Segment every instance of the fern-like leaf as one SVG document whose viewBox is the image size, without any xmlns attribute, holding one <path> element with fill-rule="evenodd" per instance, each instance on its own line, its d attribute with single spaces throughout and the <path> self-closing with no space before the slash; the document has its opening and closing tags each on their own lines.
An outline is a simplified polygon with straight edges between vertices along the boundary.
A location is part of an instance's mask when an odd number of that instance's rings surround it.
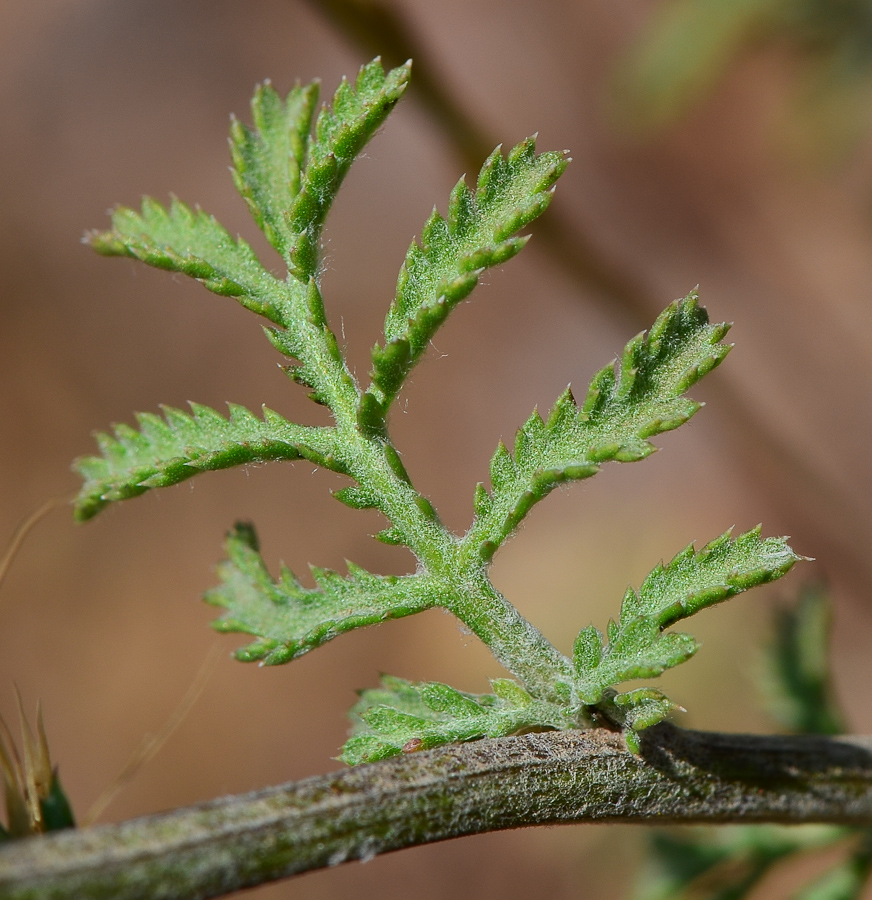
<svg viewBox="0 0 872 900">
<path fill-rule="evenodd" d="M 144 198 L 140 213 L 125 207 L 116 208 L 112 216 L 112 230 L 107 232 L 91 232 L 85 239 L 102 255 L 134 257 L 153 267 L 182 273 L 198 280 L 215 293 L 236 298 L 240 304 L 278 324 L 288 324 L 292 317 L 287 289 L 266 270 L 249 245 L 241 238 L 234 239 L 214 218 L 201 210 L 194 210 L 175 198 L 167 209 L 152 198 Z"/>
<path fill-rule="evenodd" d="M 606 639 L 593 625 L 583 629 L 575 641 L 574 661 L 577 694 L 586 705 L 601 702 L 608 688 L 629 680 L 654 677 L 691 657 L 699 647 L 695 639 L 687 634 L 662 632 L 678 621 L 755 586 L 780 578 L 800 559 L 781 538 L 761 539 L 758 527 L 733 540 L 728 532 L 696 552 L 691 544 L 668 564 L 657 566 L 645 580 L 638 593 L 629 588 L 622 603 L 619 621 L 609 623 Z M 610 701 L 633 712 L 627 723 L 637 730 L 648 726 L 663 718 L 670 708 L 664 698 L 632 694 L 613 697 Z"/>
<path fill-rule="evenodd" d="M 275 249 L 286 258 L 297 237 L 289 225 L 288 215 L 301 188 L 301 173 L 306 163 L 308 142 L 318 91 L 317 83 L 304 86 L 297 85 L 284 100 L 268 82 L 257 87 L 251 105 L 254 130 L 234 119 L 232 123 L 230 141 L 234 180 L 240 193 L 246 201 L 255 220 Z"/>
<path fill-rule="evenodd" d="M 534 137 L 514 147 L 505 159 L 498 146 L 482 167 L 475 192 L 461 179 L 451 193 L 447 220 L 435 210 L 424 227 L 420 244 L 412 242 L 398 278 L 396 297 L 389 310 L 384 326 L 385 344 L 373 349 L 372 385 L 364 401 L 364 414 L 384 415 L 406 377 L 452 309 L 474 289 L 482 270 L 505 262 L 521 250 L 528 238 L 513 236 L 542 213 L 550 203 L 553 186 L 566 167 L 568 159 L 555 151 L 536 155 Z"/>
<path fill-rule="evenodd" d="M 726 324 L 711 325 L 695 291 L 682 300 L 675 301 L 658 318 L 646 336 L 644 332 L 628 343 L 618 366 L 607 366 L 594 377 L 583 406 L 579 409 L 569 388 L 559 399 L 544 422 L 536 411 L 516 435 L 514 458 L 501 443 L 490 463 L 492 493 L 479 484 L 475 497 L 476 520 L 465 539 L 466 546 L 487 562 L 533 506 L 560 483 L 591 477 L 605 461 L 629 462 L 644 459 L 657 448 L 647 439 L 682 425 L 699 409 L 701 405 L 681 395 L 725 358 L 731 347 L 720 342 L 730 327 Z"/>
<path fill-rule="evenodd" d="M 312 567 L 316 588 L 305 588 L 286 567 L 276 581 L 272 578 L 259 552 L 256 534 L 251 524 L 239 523 L 228 537 L 225 546 L 227 558 L 218 568 L 221 584 L 204 595 L 207 602 L 227 610 L 212 626 L 223 632 L 240 632 L 256 636 L 257 640 L 237 651 L 236 656 L 243 661 L 261 660 L 266 666 L 287 663 L 349 630 L 416 613 L 435 606 L 436 596 L 426 576 L 376 576 L 348 562 L 348 576 Z"/>
<path fill-rule="evenodd" d="M 439 682 L 414 683 L 384 674 L 380 688 L 361 691 L 361 698 L 352 710 L 353 733 L 342 749 L 340 759 L 350 764 L 375 761 L 400 754 L 428 749 L 448 743 L 486 737 L 498 737 L 526 731 L 573 728 L 578 724 L 565 707 L 535 699 L 510 678 L 492 680 L 493 694 L 473 694 L 462 692 Z"/>
<path fill-rule="evenodd" d="M 214 627 L 254 636 L 236 656 L 269 664 L 284 663 L 352 629 L 442 606 L 458 617 L 520 682 L 493 681 L 493 695 L 468 695 L 438 683 L 413 684 L 389 678 L 378 692 L 365 692 L 357 710 L 358 729 L 342 754 L 351 763 L 456 741 L 533 729 L 574 727 L 602 715 L 628 728 L 628 736 L 664 718 L 673 704 L 652 687 L 617 694 L 612 686 L 658 673 L 687 659 L 697 648 L 692 636 L 662 633 L 679 619 L 786 572 L 798 557 L 780 539 L 761 540 L 757 531 L 731 541 L 727 535 L 697 553 L 690 549 L 651 574 L 637 594 L 628 591 L 618 623 L 610 623 L 607 638 L 589 627 L 577 639 L 574 661 L 563 655 L 494 588 L 487 575 L 488 562 L 531 507 L 562 482 L 590 477 L 604 462 L 640 460 L 655 450 L 649 439 L 687 421 L 700 407 L 682 394 L 723 359 L 730 347 L 720 343 L 729 326 L 710 324 L 694 293 L 668 307 L 652 328 L 629 343 L 620 362 L 598 372 L 580 409 L 567 389 L 544 422 L 536 412 L 518 432 L 513 454 L 500 444 L 490 466 L 491 491 L 477 485 L 473 526 L 462 539 L 447 531 L 430 501 L 416 490 L 387 431 L 386 414 L 407 376 L 450 311 L 474 288 L 482 271 L 512 258 L 526 243 L 518 233 L 545 209 L 568 160 L 558 152 L 537 155 L 533 138 L 503 156 L 499 148 L 486 160 L 473 191 L 461 180 L 452 192 L 446 219 L 434 212 L 406 257 L 385 323 L 384 342 L 373 351 L 372 383 L 362 394 L 328 322 L 318 281 L 318 249 L 325 218 L 351 164 L 403 94 L 409 77 L 409 64 L 385 73 L 378 59 L 362 68 L 353 86 L 344 80 L 312 125 L 317 87 L 295 87 L 284 99 L 267 84 L 259 87 L 252 104 L 253 128 L 234 121 L 230 135 L 235 182 L 258 225 L 289 267 L 284 281 L 268 272 L 245 241 L 233 238 L 215 219 L 174 199 L 168 208 L 146 198 L 140 212 L 118 208 L 110 231 L 89 236 L 100 253 L 134 257 L 156 267 L 184 273 L 269 319 L 268 338 L 291 361 L 286 373 L 333 413 L 332 427 L 304 427 L 265 410 L 263 419 L 232 405 L 228 419 L 207 407 L 138 416 L 138 429 L 123 425 L 97 438 L 103 455 L 77 461 L 86 482 L 76 507 L 79 519 L 89 518 L 108 503 L 181 481 L 200 471 L 276 459 L 304 459 L 352 478 L 335 496 L 352 508 L 377 508 L 388 520 L 379 540 L 408 547 L 418 562 L 414 576 L 375 576 L 349 563 L 347 575 L 312 568 L 315 587 L 306 587 L 286 568 L 274 579 L 263 562 L 252 526 L 240 525 L 228 536 L 219 584 L 205 599 L 224 610 Z"/>
<path fill-rule="evenodd" d="M 265 408 L 262 420 L 243 407 L 231 403 L 229 418 L 206 406 L 191 403 L 192 415 L 171 407 L 163 407 L 164 418 L 148 413 L 137 414 L 139 430 L 126 425 L 116 425 L 113 437 L 102 432 L 95 435 L 103 455 L 79 458 L 74 465 L 85 481 L 75 503 L 75 515 L 81 521 L 91 518 L 110 502 L 135 497 L 153 488 L 174 485 L 201 472 L 272 460 L 292 460 L 304 458 L 335 471 L 343 469 L 332 453 L 333 441 L 332 429 L 300 426 Z"/>
</svg>

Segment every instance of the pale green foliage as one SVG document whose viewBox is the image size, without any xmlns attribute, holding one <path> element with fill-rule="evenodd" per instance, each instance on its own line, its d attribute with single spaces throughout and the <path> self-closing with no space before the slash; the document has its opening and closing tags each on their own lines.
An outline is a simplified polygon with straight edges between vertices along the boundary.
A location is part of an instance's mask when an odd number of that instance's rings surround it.
<svg viewBox="0 0 872 900">
<path fill-rule="evenodd" d="M 256 535 L 251 525 L 238 524 L 225 543 L 228 558 L 217 570 L 223 584 L 205 594 L 206 601 L 229 611 L 213 624 L 218 630 L 256 635 L 259 639 L 235 654 L 243 661 L 261 660 L 268 665 L 286 663 L 348 630 L 419 612 L 433 605 L 427 577 L 418 576 L 375 576 L 350 563 L 347 578 L 331 571 L 313 568 L 312 573 L 317 586 L 314 590 L 303 587 L 291 571 L 284 567 L 278 581 L 273 581 L 259 553 Z"/>
<path fill-rule="evenodd" d="M 342 758 L 358 762 L 476 737 L 584 725 L 603 717 L 633 732 L 663 719 L 673 704 L 653 687 L 618 695 L 611 687 L 630 678 L 653 676 L 689 657 L 697 647 L 692 637 L 661 632 L 683 617 L 785 573 L 797 558 L 780 538 L 761 540 L 757 530 L 732 541 L 727 535 L 697 553 L 690 548 L 626 595 L 619 623 L 608 628 L 608 644 L 593 627 L 581 632 L 574 662 L 555 649 L 492 585 L 486 571 L 495 551 L 515 530 L 528 510 L 560 483 L 592 476 L 606 461 L 639 461 L 655 450 L 649 439 L 687 421 L 700 407 L 682 394 L 726 357 L 726 325 L 711 325 L 694 292 L 666 308 L 650 330 L 629 342 L 620 361 L 599 371 L 579 408 L 567 388 L 545 421 L 535 412 L 518 433 L 513 456 L 500 445 L 491 463 L 491 492 L 477 486 L 474 521 L 464 537 L 448 532 L 429 500 L 415 490 L 388 433 L 387 412 L 411 370 L 448 314 L 475 287 L 482 270 L 512 258 L 528 240 L 516 233 L 544 211 L 567 161 L 562 153 L 537 153 L 533 138 L 502 155 L 498 147 L 485 163 L 473 192 L 461 180 L 450 196 L 447 219 L 434 212 L 406 256 L 380 344 L 373 351 L 372 383 L 364 390 L 352 375 L 326 316 L 318 280 L 318 250 L 325 217 L 350 164 L 402 94 L 409 72 L 408 65 L 385 74 L 377 60 L 362 69 L 354 87 L 344 82 L 314 120 L 316 86 L 297 87 L 284 99 L 268 84 L 257 89 L 252 105 L 254 129 L 234 121 L 230 133 L 235 182 L 259 226 L 287 264 L 287 279 L 274 277 L 241 238 L 234 239 L 213 218 L 173 200 L 168 210 L 147 199 L 140 214 L 121 208 L 113 215 L 113 231 L 89 236 L 96 249 L 189 275 L 271 321 L 266 336 L 291 362 L 284 371 L 331 411 L 333 425 L 304 428 L 266 409 L 262 419 L 234 405 L 228 418 L 196 405 L 192 415 L 165 408 L 164 417 L 139 415 L 139 429 L 116 425 L 114 437 L 98 436 L 102 455 L 77 462 L 86 480 L 76 508 L 80 519 L 92 516 L 108 503 L 178 482 L 200 471 L 276 459 L 303 459 L 351 478 L 335 496 L 351 508 L 376 508 L 389 522 L 378 538 L 407 547 L 416 559 L 416 573 L 400 577 L 377 576 L 349 563 L 347 575 L 313 568 L 314 588 L 305 587 L 287 568 L 274 580 L 260 555 L 253 527 L 240 524 L 229 537 L 219 585 L 205 599 L 224 610 L 215 628 L 254 636 L 238 657 L 270 664 L 284 663 L 349 630 L 436 607 L 450 611 L 484 642 L 518 681 L 496 679 L 490 695 L 471 695 L 437 683 L 416 684 L 385 677 L 382 688 L 363 692 L 355 711 L 356 729 Z"/>
<path fill-rule="evenodd" d="M 561 482 L 590 478 L 604 461 L 630 462 L 643 459 L 656 450 L 648 438 L 683 425 L 701 406 L 680 395 L 724 359 L 731 346 L 719 343 L 729 328 L 725 325 L 710 326 L 705 310 L 698 306 L 695 292 L 683 301 L 672 305 L 660 315 L 647 335 L 641 334 L 627 345 L 618 366 L 608 365 L 596 374 L 580 409 L 568 388 L 560 397 L 544 422 L 536 411 L 516 434 L 514 459 L 502 444 L 491 459 L 490 474 L 493 490 L 490 495 L 479 484 L 475 498 L 476 519 L 464 542 L 477 548 L 483 560 L 488 560 L 531 508 Z"/>
<path fill-rule="evenodd" d="M 343 748 L 341 759 L 350 764 L 381 759 L 403 752 L 415 752 L 455 741 L 464 741 L 487 736 L 492 737 L 532 730 L 573 728 L 577 723 L 567 706 L 537 700 L 511 679 L 495 679 L 491 682 L 494 693 L 478 695 L 458 691 L 442 683 L 414 683 L 390 676 L 382 676 L 382 687 L 361 691 L 361 699 L 352 710 L 353 734 Z"/>
<path fill-rule="evenodd" d="M 797 557 L 779 538 L 760 539 L 759 528 L 733 539 L 726 533 L 697 552 L 690 545 L 668 564 L 659 566 L 647 576 L 638 593 L 628 588 L 622 603 L 619 621 L 609 622 L 607 644 L 598 629 L 591 625 L 581 631 L 575 643 L 574 654 L 577 690 L 582 701 L 589 704 L 598 703 L 607 688 L 630 680 L 654 677 L 686 660 L 696 652 L 699 644 L 688 634 L 662 632 L 678 621 L 755 586 L 778 578 L 792 567 Z"/>
</svg>

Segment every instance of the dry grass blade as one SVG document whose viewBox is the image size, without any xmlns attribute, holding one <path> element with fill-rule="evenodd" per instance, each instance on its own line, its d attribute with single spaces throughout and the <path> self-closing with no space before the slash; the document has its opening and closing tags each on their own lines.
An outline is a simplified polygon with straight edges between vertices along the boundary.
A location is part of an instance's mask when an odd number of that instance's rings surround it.
<svg viewBox="0 0 872 900">
<path fill-rule="evenodd" d="M 205 688 L 217 662 L 221 648 L 221 642 L 215 642 L 177 707 L 155 735 L 146 735 L 117 776 L 92 805 L 82 820 L 83 828 L 94 824 L 118 794 L 159 751 L 185 719 Z"/>
<path fill-rule="evenodd" d="M 67 505 L 70 501 L 71 497 L 55 497 L 43 503 L 27 516 L 16 528 L 9 542 L 5 553 L 0 561 L 0 585 L 1 587 L 11 566 L 25 539 L 33 528 L 37 524 L 51 511 L 61 505 Z"/>
</svg>

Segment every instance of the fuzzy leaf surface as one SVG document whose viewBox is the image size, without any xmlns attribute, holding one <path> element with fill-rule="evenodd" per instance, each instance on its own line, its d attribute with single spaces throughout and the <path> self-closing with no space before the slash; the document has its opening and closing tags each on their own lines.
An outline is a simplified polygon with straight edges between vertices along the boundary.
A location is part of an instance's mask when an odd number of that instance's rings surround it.
<svg viewBox="0 0 872 900">
<path fill-rule="evenodd" d="M 250 246 L 241 238 L 234 239 L 215 218 L 174 198 L 168 209 L 150 197 L 143 198 L 140 214 L 123 206 L 113 211 L 111 232 L 91 232 L 86 239 L 102 255 L 134 257 L 153 267 L 182 273 L 198 280 L 213 293 L 234 297 L 243 306 L 278 324 L 286 324 L 292 319 L 287 288 L 266 270 Z"/>
<path fill-rule="evenodd" d="M 660 315 L 648 333 L 641 334 L 628 343 L 618 364 L 605 367 L 593 378 L 584 404 L 579 408 L 569 388 L 559 399 L 544 422 L 536 411 L 517 433 L 514 456 L 501 443 L 490 462 L 491 494 L 480 484 L 475 495 L 476 518 L 464 541 L 468 549 L 487 562 L 533 506 L 560 483 L 591 477 L 605 461 L 631 462 L 643 459 L 656 450 L 649 438 L 682 425 L 699 409 L 701 405 L 681 395 L 723 360 L 731 346 L 719 343 L 730 327 L 726 324 L 711 325 L 695 291 L 682 300 L 675 301 Z"/>
<path fill-rule="evenodd" d="M 180 272 L 197 279 L 215 293 L 236 297 L 242 305 L 287 328 L 294 320 L 293 295 L 317 273 L 320 231 L 337 191 L 353 161 L 401 97 L 409 77 L 408 64 L 385 74 L 378 59 L 362 67 L 354 87 L 344 80 L 337 90 L 331 105 L 323 108 L 316 119 L 313 135 L 308 134 L 317 93 L 315 85 L 294 89 L 284 101 L 268 84 L 259 88 L 252 103 L 255 131 L 235 121 L 231 130 L 231 153 L 234 163 L 234 179 L 255 219 L 273 245 L 283 254 L 295 278 L 283 283 L 269 273 L 243 238 L 233 238 L 214 218 L 173 198 L 168 209 L 149 197 L 144 199 L 140 213 L 121 206 L 113 214 L 111 231 L 90 233 L 86 239 L 101 254 L 134 257 L 154 267 Z"/>
<path fill-rule="evenodd" d="M 306 163 L 308 143 L 318 91 L 317 83 L 304 86 L 298 85 L 283 99 L 268 81 L 257 87 L 251 105 L 254 129 L 234 119 L 231 126 L 230 147 L 234 167 L 233 174 L 236 186 L 248 205 L 253 217 L 274 248 L 285 258 L 298 236 L 289 228 L 288 215 L 301 188 L 301 173 Z"/>
<path fill-rule="evenodd" d="M 437 601 L 426 576 L 376 576 L 348 562 L 348 576 L 312 567 L 316 588 L 305 588 L 285 566 L 277 580 L 272 578 L 258 550 L 257 538 L 252 525 L 240 523 L 228 537 L 225 546 L 227 559 L 217 568 L 221 584 L 207 593 L 204 598 L 210 604 L 224 608 L 225 613 L 212 624 L 218 631 L 244 633 L 256 636 L 256 640 L 235 654 L 242 661 L 260 660 L 265 665 L 283 664 L 302 655 L 349 630 L 420 612 L 433 606 Z"/>
<path fill-rule="evenodd" d="M 262 420 L 243 407 L 231 404 L 229 418 L 206 406 L 191 403 L 192 415 L 171 407 L 163 407 L 163 418 L 151 413 L 137 414 L 139 430 L 123 424 L 115 426 L 114 435 L 98 433 L 96 437 L 102 455 L 79 458 L 74 465 L 85 481 L 75 503 L 75 516 L 82 521 L 93 517 L 110 502 L 132 498 L 154 488 L 174 485 L 201 472 L 272 460 L 292 460 L 304 458 L 337 471 L 342 471 L 331 452 L 333 445 L 333 429 L 299 426 L 288 421 L 276 413 L 265 409 Z"/>
<path fill-rule="evenodd" d="M 462 692 L 440 682 L 415 683 L 384 674 L 380 688 L 361 691 L 361 698 L 352 710 L 353 733 L 342 749 L 340 758 L 350 765 L 375 761 L 399 754 L 423 750 L 453 742 L 508 735 L 523 731 L 573 728 L 578 724 L 564 707 L 534 699 L 520 685 L 509 679 L 492 680 L 493 694 L 473 694 Z"/>
<path fill-rule="evenodd" d="M 434 210 L 424 227 L 420 243 L 412 242 L 399 275 L 396 294 L 384 326 L 385 344 L 374 348 L 371 395 L 384 414 L 406 377 L 452 309 L 474 289 L 482 270 L 505 262 L 520 251 L 528 238 L 513 236 L 542 213 L 550 203 L 553 186 L 568 164 L 563 155 L 555 152 L 536 154 L 534 137 L 514 147 L 504 159 L 498 146 L 482 167 L 474 192 L 461 178 L 450 196 L 447 220 Z"/>
<path fill-rule="evenodd" d="M 629 680 L 654 677 L 690 658 L 698 648 L 696 640 L 688 634 L 662 632 L 678 621 L 755 586 L 780 578 L 800 559 L 781 538 L 761 539 L 758 527 L 733 540 L 728 532 L 696 552 L 691 544 L 667 564 L 656 567 L 645 580 L 638 592 L 628 589 L 622 604 L 619 622 L 609 622 L 606 639 L 593 625 L 583 629 L 576 640 L 574 654 L 577 692 L 585 704 L 599 703 L 608 688 Z M 650 726 L 665 716 L 669 708 L 662 706 L 663 715 L 656 716 L 656 707 L 647 701 L 643 716 L 630 724 L 638 729 Z M 632 706 L 632 695 L 617 695 L 626 697 Z"/>
<path fill-rule="evenodd" d="M 322 108 L 317 117 L 313 134 L 308 141 L 307 162 L 300 179 L 300 188 L 286 216 L 288 234 L 291 239 L 285 250 L 294 277 L 304 282 L 317 274 L 320 233 L 335 196 L 355 158 L 380 127 L 401 97 L 408 83 L 411 67 L 408 63 L 386 73 L 377 59 L 362 67 L 353 86 L 344 79 L 333 96 L 331 104 Z"/>
</svg>

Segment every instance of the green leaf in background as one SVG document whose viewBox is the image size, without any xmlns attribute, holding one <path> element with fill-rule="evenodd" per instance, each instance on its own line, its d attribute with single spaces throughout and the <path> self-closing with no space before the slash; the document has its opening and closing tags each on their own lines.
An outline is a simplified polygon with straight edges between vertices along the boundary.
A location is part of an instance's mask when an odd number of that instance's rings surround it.
<svg viewBox="0 0 872 900">
<path fill-rule="evenodd" d="M 789 53 L 790 66 L 784 68 L 794 83 L 792 94 L 788 94 L 781 123 L 788 148 L 824 165 L 844 161 L 872 126 L 872 21 L 867 0 L 668 0 L 656 6 L 651 18 L 619 68 L 615 82 L 615 115 L 627 129 L 644 134 L 670 125 L 715 91 L 726 79 L 728 71 L 742 59 L 768 51 L 783 58 Z"/>
<path fill-rule="evenodd" d="M 651 833 L 649 855 L 638 876 L 631 900 L 744 900 L 777 863 L 796 853 L 820 849 L 845 840 L 850 830 L 834 826 L 817 826 L 785 827 L 761 825 L 734 828 L 683 829 L 674 831 L 656 830 Z"/>
<path fill-rule="evenodd" d="M 867 829 L 864 833 L 858 848 L 846 857 L 843 861 L 794 895 L 793 900 L 859 900 L 868 895 L 866 889 L 872 869 L 872 833 Z"/>
<path fill-rule="evenodd" d="M 831 683 L 829 652 L 831 613 L 829 600 L 823 588 L 817 585 L 805 585 L 795 603 L 778 608 L 775 613 L 774 631 L 766 650 L 761 681 L 768 711 L 792 733 L 837 734 L 847 731 L 844 718 L 835 700 Z"/>
</svg>

